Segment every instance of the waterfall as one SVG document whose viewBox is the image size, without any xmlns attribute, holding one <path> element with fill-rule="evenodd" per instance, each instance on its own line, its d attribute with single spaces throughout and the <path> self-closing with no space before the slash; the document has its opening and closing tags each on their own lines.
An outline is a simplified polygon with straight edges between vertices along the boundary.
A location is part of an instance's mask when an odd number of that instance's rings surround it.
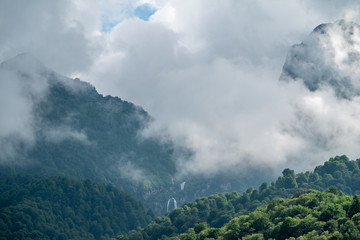
<svg viewBox="0 0 360 240">
<path fill-rule="evenodd" d="M 175 198 L 173 198 L 174 202 L 174 209 L 178 208 L 177 207 L 177 202 Z"/>
<path fill-rule="evenodd" d="M 171 200 L 173 200 L 174 204 L 174 208 L 172 209 L 176 209 L 177 207 L 177 202 L 175 198 L 172 197 L 168 200 L 167 205 L 167 212 L 169 212 L 169 208 Z"/>
<path fill-rule="evenodd" d="M 185 181 L 180 184 L 181 190 L 183 190 L 186 182 Z"/>
</svg>

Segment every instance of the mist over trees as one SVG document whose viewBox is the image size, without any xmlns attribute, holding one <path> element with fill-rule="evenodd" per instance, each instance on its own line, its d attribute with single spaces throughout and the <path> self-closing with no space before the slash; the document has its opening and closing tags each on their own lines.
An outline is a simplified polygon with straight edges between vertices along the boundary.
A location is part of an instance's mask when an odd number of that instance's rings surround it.
<svg viewBox="0 0 360 240">
<path fill-rule="evenodd" d="M 159 136 L 144 136 L 144 130 L 152 123 L 153 119 L 145 110 L 140 107 L 116 97 L 100 95 L 95 87 L 78 79 L 71 79 L 60 75 L 47 67 L 30 54 L 25 53 L 17 56 L 1 64 L 0 70 L 10 74 L 3 86 L 12 83 L 16 89 L 14 98 L 23 98 L 27 104 L 18 109 L 14 108 L 13 115 L 5 117 L 6 121 L 12 122 L 14 118 L 22 119 L 23 128 L 15 127 L 4 134 L 0 139 L 5 144 L 0 144 L 0 170 L 4 175 L 31 174 L 35 173 L 41 176 L 64 176 L 80 179 L 89 179 L 96 182 L 111 183 L 141 200 L 145 206 L 158 215 L 165 213 L 167 200 L 173 197 L 181 204 L 194 200 L 200 196 L 207 196 L 216 192 L 243 191 L 250 185 L 256 185 L 269 178 L 273 173 L 266 168 L 254 168 L 244 169 L 241 175 L 235 170 L 231 171 L 223 171 L 215 175 L 187 174 L 182 172 L 182 165 L 178 163 L 192 157 L 194 153 L 190 149 L 178 147 L 170 138 L 166 139 Z M 26 116 L 22 117 L 24 107 L 26 111 Z M 245 174 L 246 170 L 250 170 L 253 174 Z M 179 185 L 186 181 L 185 188 Z M 264 179 L 259 179 L 256 175 L 261 175 Z"/>
</svg>

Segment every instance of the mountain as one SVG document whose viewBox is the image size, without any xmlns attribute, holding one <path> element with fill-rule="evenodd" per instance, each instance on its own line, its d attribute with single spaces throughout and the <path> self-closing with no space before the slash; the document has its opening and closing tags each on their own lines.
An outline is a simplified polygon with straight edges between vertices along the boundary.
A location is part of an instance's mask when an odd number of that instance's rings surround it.
<svg viewBox="0 0 360 240">
<path fill-rule="evenodd" d="M 310 91 L 314 91 L 328 87 L 333 90 L 337 97 L 348 99 L 360 95 L 360 84 L 357 77 L 360 73 L 359 65 L 360 63 L 360 50 L 358 46 L 360 45 L 360 26 L 356 23 L 340 20 L 333 23 L 322 24 L 316 27 L 308 37 L 301 43 L 293 46 L 290 50 L 287 56 L 280 79 L 283 81 L 301 81 Z"/>
<path fill-rule="evenodd" d="M 120 233 L 124 233 L 130 230 L 146 225 L 152 219 L 152 215 L 146 212 L 142 204 L 137 200 L 125 193 L 110 185 L 92 183 L 88 180 L 82 181 L 77 181 L 62 177 L 54 177 L 46 178 L 17 176 L 13 178 L 0 178 L 0 190 L 2 194 L 0 196 L 0 239 L 109 239 Z"/>
<path fill-rule="evenodd" d="M 169 185 L 171 178 L 175 173 L 175 165 L 171 156 L 172 150 L 169 146 L 154 139 L 140 137 L 140 132 L 150 122 L 151 118 L 143 109 L 119 98 L 99 94 L 93 86 L 78 79 L 71 79 L 60 75 L 45 66 L 29 54 L 22 54 L 1 64 L 0 71 L 2 89 L 6 89 L 12 94 L 3 100 L 14 107 L 13 111 L 7 111 L 5 121 L 8 120 L 10 126 L 5 134 L 0 137 L 3 144 L 0 159 L 3 174 L 34 174 L 42 176 L 68 176 L 80 179 L 91 179 L 99 182 L 112 183 L 143 200 L 155 201 L 152 197 L 152 192 Z M 12 127 L 10 123 L 20 119 L 17 126 Z"/>
<path fill-rule="evenodd" d="M 291 215 L 292 209 L 284 212 L 278 220 L 269 222 L 266 226 L 271 232 L 264 232 L 264 219 L 250 218 L 251 212 L 260 206 L 268 208 L 272 204 L 281 209 L 291 204 L 273 201 L 278 198 L 293 196 L 300 199 L 302 195 L 307 196 L 315 203 L 331 197 L 346 201 L 345 205 L 337 206 L 339 202 L 331 202 L 335 207 L 327 212 L 340 212 L 334 223 L 331 234 L 323 225 L 313 230 L 336 237 L 335 229 L 340 226 L 339 232 L 346 238 L 347 230 L 358 220 L 352 219 L 358 213 L 356 196 L 352 202 L 334 187 L 348 194 L 359 194 L 359 160 L 351 161 L 345 156 L 335 157 L 311 172 L 295 174 L 292 169 L 285 169 L 282 176 L 270 184 L 264 183 L 257 189 L 249 188 L 242 194 L 233 191 L 243 192 L 249 185 L 258 186 L 265 178 L 261 168 L 248 170 L 253 174 L 244 176 L 235 169 L 212 176 L 178 176 L 177 156 L 186 157 L 191 156 L 191 151 L 185 149 L 180 152 L 171 141 L 165 142 L 155 137 L 144 137 L 141 132 L 152 122 L 152 117 L 142 108 L 119 98 L 99 94 L 93 86 L 78 79 L 72 79 L 62 76 L 46 66 L 29 54 L 21 54 L 0 64 L 0 175 L 2 179 L 0 194 L 1 198 L 0 228 L 11 238 L 19 237 L 40 238 L 47 236 L 63 239 L 75 236 L 79 238 L 108 238 L 112 235 L 139 227 L 125 235 L 120 235 L 119 239 L 156 239 L 169 237 L 184 233 L 184 239 L 212 237 L 260 239 L 265 236 L 278 238 L 285 221 L 288 225 L 287 229 L 297 231 L 299 226 L 322 221 L 321 215 L 328 208 L 317 208 L 314 213 L 307 212 L 311 221 L 303 223 L 303 219 L 296 215 Z M 349 99 L 359 95 L 357 80 L 358 63 L 357 38 L 360 26 L 344 21 L 339 21 L 332 24 L 324 24 L 317 27 L 303 43 L 293 46 L 289 53 L 280 78 L 281 81 L 300 81 L 311 91 L 330 89 L 340 98 Z M 146 226 L 151 216 L 137 201 L 111 186 L 116 186 L 140 200 L 158 215 L 168 212 L 165 216 L 159 217 Z M 271 219 L 273 213 L 260 210 L 256 213 Z M 325 190 L 329 188 L 329 195 L 317 193 L 307 189 Z M 311 234 L 300 229 L 295 238 L 307 233 Z M 116 205 L 118 197 L 125 200 Z M 253 219 L 260 224 L 256 230 Z M 61 227 L 56 228 L 56 222 L 61 222 Z M 199 197 L 195 202 L 183 203 L 193 200 Z M 250 215 L 241 218 L 242 213 Z M 81 207 L 76 200 L 81 200 Z M 294 208 L 308 207 L 303 205 Z"/>
<path fill-rule="evenodd" d="M 0 64 L 0 151 L 0 173 L 5 176 L 10 176 L 30 174 L 40 176 L 64 176 L 79 179 L 89 179 L 96 182 L 111 183 L 140 200 L 158 216 L 189 201 L 216 193 L 226 193 L 234 191 L 242 192 L 250 186 L 258 186 L 263 182 L 272 179 L 272 172 L 260 167 L 238 171 L 242 166 L 210 176 L 196 175 L 179 176 L 179 169 L 178 159 L 190 158 L 193 153 L 187 149 L 179 150 L 170 140 L 166 142 L 155 137 L 144 137 L 142 133 L 152 122 L 152 117 L 142 108 L 117 97 L 100 95 L 93 86 L 79 79 L 73 79 L 60 75 L 29 54 L 21 54 Z M 359 26 L 345 21 L 338 21 L 331 24 L 320 25 L 300 44 L 293 46 L 289 52 L 280 77 L 281 81 L 302 81 L 310 91 L 318 91 L 324 89 L 332 89 L 337 97 L 346 99 L 358 96 L 360 92 L 357 76 L 359 56 L 358 49 Z"/>
<path fill-rule="evenodd" d="M 93 181 L 113 184 L 140 200 L 158 215 L 199 197 L 221 192 L 242 191 L 251 185 L 256 185 L 265 180 L 258 177 L 266 175 L 258 169 L 253 169 L 253 175 L 240 176 L 237 171 L 225 172 L 212 176 L 179 176 L 176 161 L 177 157 L 185 158 L 193 153 L 187 149 L 179 151 L 171 141 L 166 142 L 155 137 L 143 137 L 142 132 L 154 119 L 142 108 L 119 98 L 99 94 L 93 86 L 78 79 L 70 79 L 59 74 L 47 67 L 30 54 L 21 54 L 0 64 L 0 113 L 3 117 L 0 123 L 0 171 L 2 175 L 33 174 L 40 176 L 65 176 L 80 179 L 89 179 Z"/>
</svg>

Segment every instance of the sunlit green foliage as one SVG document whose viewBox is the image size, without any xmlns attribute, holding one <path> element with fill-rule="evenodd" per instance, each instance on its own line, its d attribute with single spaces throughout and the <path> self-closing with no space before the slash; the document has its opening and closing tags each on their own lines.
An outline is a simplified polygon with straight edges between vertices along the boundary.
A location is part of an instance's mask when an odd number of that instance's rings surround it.
<svg viewBox="0 0 360 240">
<path fill-rule="evenodd" d="M 359 160 L 351 161 L 345 156 L 332 158 L 321 166 L 316 167 L 314 172 L 308 172 L 296 174 L 292 169 L 285 169 L 280 177 L 274 182 L 270 184 L 264 183 L 258 189 L 250 188 L 242 194 L 235 192 L 224 194 L 215 194 L 209 197 L 200 198 L 193 202 L 185 204 L 183 207 L 176 209 L 162 217 L 159 218 L 143 229 L 138 229 L 146 239 L 157 239 L 163 235 L 168 236 L 183 233 L 196 226 L 196 224 L 205 223 L 210 227 L 219 228 L 235 217 L 250 213 L 260 206 L 265 206 L 269 203 L 268 208 L 275 206 L 284 200 L 272 200 L 281 198 L 296 197 L 306 193 L 311 189 L 324 190 L 337 196 L 343 192 L 350 194 L 358 193 L 360 184 Z M 324 223 L 344 214 L 344 210 L 335 204 L 329 204 L 319 214 L 316 219 L 310 216 L 304 215 L 305 221 L 302 223 L 304 228 L 310 228 L 312 224 L 316 224 L 319 218 Z M 290 217 L 285 221 L 285 225 L 277 230 L 286 236 L 294 230 L 292 226 L 297 226 L 298 224 L 294 218 L 300 213 L 305 214 L 308 210 L 301 205 L 289 206 L 286 210 L 282 211 L 283 217 Z M 360 211 L 360 198 L 356 197 L 353 204 L 348 208 L 350 217 Z M 258 230 L 262 228 L 269 228 L 265 217 L 257 219 L 256 223 L 252 225 L 253 229 Z M 318 206 L 319 202 L 318 198 L 311 198 L 305 203 L 311 208 Z M 260 235 L 254 235 L 254 240 Z M 253 218 L 253 213 L 248 216 Z M 126 235 L 121 238 L 126 239 Z M 306 197 L 301 199 L 305 201 Z M 248 223 L 252 221 L 247 219 Z"/>
<path fill-rule="evenodd" d="M 272 239 L 283 240 L 287 239 L 291 240 L 320 239 L 360 239 L 360 212 L 352 212 L 351 207 L 358 204 L 358 196 L 353 197 L 328 191 L 323 193 L 311 190 L 306 193 L 300 194 L 297 197 L 284 200 L 274 200 L 264 208 L 259 208 L 248 215 L 244 215 L 234 218 L 228 223 L 220 228 L 212 228 L 205 224 L 200 230 L 196 230 L 197 225 L 193 228 L 189 229 L 186 233 L 170 238 L 164 237 L 164 239 L 177 239 L 181 240 L 190 239 L 220 239 L 224 240 L 237 239 Z M 326 219 L 323 218 L 326 214 Z"/>
</svg>

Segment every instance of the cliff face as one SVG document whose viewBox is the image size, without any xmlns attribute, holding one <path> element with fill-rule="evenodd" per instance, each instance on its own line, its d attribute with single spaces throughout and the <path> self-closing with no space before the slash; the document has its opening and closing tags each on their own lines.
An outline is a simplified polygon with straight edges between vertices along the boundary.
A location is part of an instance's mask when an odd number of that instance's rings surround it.
<svg viewBox="0 0 360 240">
<path fill-rule="evenodd" d="M 334 23 L 322 24 L 315 28 L 311 34 L 300 44 L 294 45 L 290 50 L 286 59 L 280 79 L 283 81 L 302 81 L 309 90 L 314 91 L 321 88 L 329 88 L 335 93 L 338 98 L 344 98 L 348 99 L 360 95 L 360 83 L 359 79 L 360 73 L 360 26 L 351 22 L 347 22 L 343 20 L 339 20 Z"/>
</svg>

